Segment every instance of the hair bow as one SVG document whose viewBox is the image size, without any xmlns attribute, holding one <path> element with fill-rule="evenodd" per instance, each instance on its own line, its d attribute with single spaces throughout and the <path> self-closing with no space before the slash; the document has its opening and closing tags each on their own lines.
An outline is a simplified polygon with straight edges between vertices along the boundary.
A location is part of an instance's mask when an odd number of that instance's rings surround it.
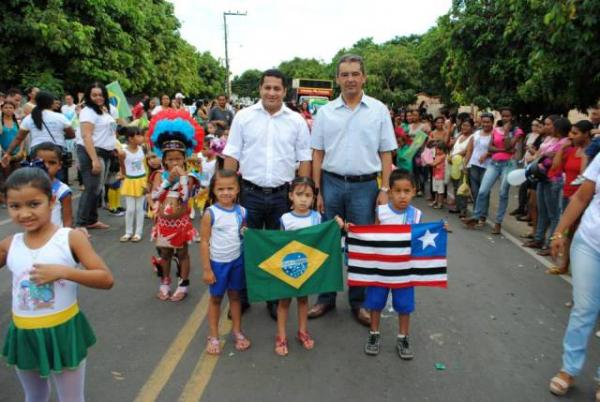
<svg viewBox="0 0 600 402">
<path fill-rule="evenodd" d="M 20 166 L 23 167 L 39 168 L 45 171 L 47 171 L 46 165 L 45 164 L 43 160 L 38 158 L 30 161 L 26 160 L 24 160 L 20 162 Z"/>
</svg>

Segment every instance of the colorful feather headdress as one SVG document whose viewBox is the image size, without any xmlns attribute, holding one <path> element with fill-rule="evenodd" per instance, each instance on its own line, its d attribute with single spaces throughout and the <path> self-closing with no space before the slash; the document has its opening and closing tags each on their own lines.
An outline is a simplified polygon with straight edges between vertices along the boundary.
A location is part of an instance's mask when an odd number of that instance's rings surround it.
<svg viewBox="0 0 600 402">
<path fill-rule="evenodd" d="M 150 122 L 148 134 L 148 139 L 153 151 L 158 157 L 162 158 L 164 152 L 170 150 L 177 150 L 183 152 L 188 158 L 193 153 L 201 151 L 203 145 L 204 131 L 186 110 L 169 110 L 163 111 L 154 116 Z"/>
</svg>

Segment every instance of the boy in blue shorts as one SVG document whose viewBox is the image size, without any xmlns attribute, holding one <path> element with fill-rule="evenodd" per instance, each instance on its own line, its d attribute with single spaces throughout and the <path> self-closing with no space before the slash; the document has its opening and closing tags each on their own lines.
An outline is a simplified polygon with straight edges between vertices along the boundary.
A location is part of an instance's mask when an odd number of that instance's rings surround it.
<svg viewBox="0 0 600 402">
<path fill-rule="evenodd" d="M 377 213 L 376 224 L 412 224 L 420 222 L 422 214 L 420 210 L 411 205 L 412 198 L 416 195 L 416 182 L 411 173 L 405 170 L 397 169 L 391 173 L 389 181 L 389 204 L 377 206 Z M 414 287 L 391 289 L 394 310 L 399 314 L 399 331 L 396 342 L 397 351 L 401 359 L 408 360 L 413 359 L 413 353 L 410 348 L 408 335 L 409 331 L 410 315 L 415 309 Z M 363 307 L 370 310 L 371 321 L 369 335 L 363 351 L 368 355 L 378 355 L 380 348 L 380 335 L 379 328 L 381 313 L 386 303 L 390 288 L 370 286 L 366 290 L 366 298 Z"/>
</svg>

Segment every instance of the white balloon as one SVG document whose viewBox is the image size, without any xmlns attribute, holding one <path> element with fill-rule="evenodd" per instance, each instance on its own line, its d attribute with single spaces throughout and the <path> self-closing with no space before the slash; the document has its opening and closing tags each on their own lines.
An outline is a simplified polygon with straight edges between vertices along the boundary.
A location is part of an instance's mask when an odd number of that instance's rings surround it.
<svg viewBox="0 0 600 402">
<path fill-rule="evenodd" d="M 507 179 L 508 183 L 513 186 L 519 186 L 525 182 L 526 178 L 525 169 L 515 169 L 508 174 Z"/>
</svg>

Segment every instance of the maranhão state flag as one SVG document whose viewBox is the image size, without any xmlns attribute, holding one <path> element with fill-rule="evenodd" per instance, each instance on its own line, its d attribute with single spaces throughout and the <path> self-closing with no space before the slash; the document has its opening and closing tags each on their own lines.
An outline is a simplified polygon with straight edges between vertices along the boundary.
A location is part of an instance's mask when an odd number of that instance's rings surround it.
<svg viewBox="0 0 600 402">
<path fill-rule="evenodd" d="M 410 287 L 414 286 L 447 287 L 447 233 L 444 227 L 444 222 L 437 222 L 407 225 L 378 225 L 350 226 L 347 238 L 348 258 L 348 286 L 374 286 L 392 288 Z"/>
</svg>

